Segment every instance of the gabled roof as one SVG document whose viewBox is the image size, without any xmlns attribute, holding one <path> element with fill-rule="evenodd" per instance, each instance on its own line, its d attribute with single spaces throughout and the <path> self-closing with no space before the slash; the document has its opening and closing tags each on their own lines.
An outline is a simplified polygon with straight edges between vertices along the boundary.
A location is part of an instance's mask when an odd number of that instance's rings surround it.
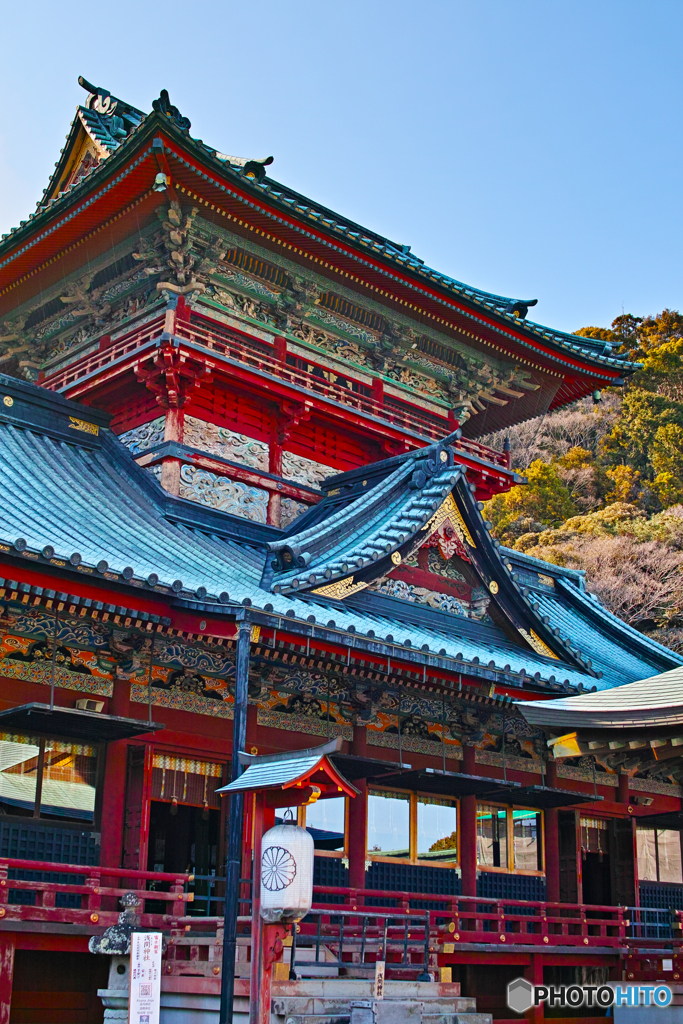
<svg viewBox="0 0 683 1024">
<path fill-rule="evenodd" d="M 518 641 L 546 657 L 560 658 L 593 671 L 591 658 L 585 657 L 573 637 L 549 626 L 549 621 L 518 583 L 511 562 L 499 552 L 500 544 L 489 536 L 490 524 L 483 521 L 480 503 L 475 503 L 463 468 L 455 465 L 452 445 L 460 436 L 459 430 L 442 441 L 410 453 L 327 478 L 322 485 L 326 495 L 323 501 L 293 525 L 283 539 L 269 542 L 268 547 L 275 555 L 272 592 L 319 595 L 342 600 L 365 589 L 371 582 L 391 572 L 447 522 L 459 538 L 482 583 Z"/>
<path fill-rule="evenodd" d="M 84 139 L 91 140 L 98 163 L 116 151 L 127 137 L 141 122 L 145 116 L 143 112 L 111 95 L 108 91 L 91 85 L 81 76 L 78 83 L 90 92 L 85 104 L 79 106 L 68 137 L 39 206 L 45 205 L 70 181 L 86 151 L 83 145 Z M 91 170 L 98 164 L 93 162 Z"/>
<path fill-rule="evenodd" d="M 551 623 L 565 635 L 570 637 L 591 661 L 600 676 L 598 690 L 630 682 L 642 672 L 655 671 L 683 663 L 682 657 L 620 619 L 603 606 L 596 596 L 586 590 L 584 572 L 553 565 L 512 549 L 500 548 L 511 563 L 523 594 L 542 616 L 548 617 Z"/>
<path fill-rule="evenodd" d="M 414 547 L 416 535 L 425 532 L 464 469 L 455 465 L 449 442 L 454 436 L 440 443 L 354 471 L 335 475 L 323 483 L 326 494 L 324 501 L 291 530 L 285 539 L 269 542 L 269 549 L 277 555 L 278 565 L 274 578 L 273 591 L 279 593 L 310 591 L 334 597 L 335 584 L 352 576 L 342 596 L 356 592 L 400 562 L 408 549 Z"/>
<path fill-rule="evenodd" d="M 588 756 L 610 770 L 636 773 L 655 779 L 671 778 L 680 785 L 683 780 L 683 666 L 653 677 L 642 679 L 605 691 L 533 704 L 526 701 L 518 702 L 517 706 L 527 721 L 546 730 L 553 737 L 547 741 L 555 760 Z M 665 815 L 658 827 L 669 828 Z M 681 821 L 675 821 L 670 827 L 678 828 Z M 656 816 L 651 824 L 658 824 Z"/>
<path fill-rule="evenodd" d="M 240 752 L 240 762 L 247 765 L 246 770 L 237 779 L 215 791 L 221 795 L 241 791 L 260 791 L 266 789 L 289 789 L 315 785 L 321 789 L 321 797 L 335 797 L 341 793 L 354 798 L 358 792 L 340 773 L 329 759 L 330 755 L 340 750 L 342 744 L 341 737 L 318 747 L 265 755 L 250 755 Z"/>
</svg>

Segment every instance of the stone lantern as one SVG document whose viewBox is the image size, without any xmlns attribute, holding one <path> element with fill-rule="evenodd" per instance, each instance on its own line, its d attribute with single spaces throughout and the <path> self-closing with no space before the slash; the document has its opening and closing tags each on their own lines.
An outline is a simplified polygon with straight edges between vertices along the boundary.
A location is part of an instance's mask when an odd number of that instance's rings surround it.
<svg viewBox="0 0 683 1024">
<path fill-rule="evenodd" d="M 109 1022 L 128 1022 L 131 933 L 140 930 L 140 909 L 143 901 L 133 892 L 128 892 L 120 900 L 122 909 L 117 923 L 107 928 L 101 936 L 90 936 L 89 949 L 91 953 L 108 955 L 111 959 L 107 989 L 98 989 L 98 994 L 105 1008 L 104 1017 L 105 1024 Z"/>
</svg>

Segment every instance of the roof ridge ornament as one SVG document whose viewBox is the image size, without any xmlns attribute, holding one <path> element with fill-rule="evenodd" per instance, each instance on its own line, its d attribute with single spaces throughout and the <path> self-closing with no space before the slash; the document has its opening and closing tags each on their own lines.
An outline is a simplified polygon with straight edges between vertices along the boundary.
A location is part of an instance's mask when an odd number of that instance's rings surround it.
<svg viewBox="0 0 683 1024">
<path fill-rule="evenodd" d="M 504 310 L 504 312 L 515 316 L 520 319 L 525 319 L 528 313 L 529 308 L 537 305 L 538 301 L 536 298 L 531 300 L 514 300 L 508 303 Z"/>
<path fill-rule="evenodd" d="M 170 119 L 172 122 L 181 132 L 188 133 L 191 126 L 190 119 L 182 115 L 177 107 L 171 104 L 169 94 L 166 89 L 162 89 L 159 98 L 152 103 L 153 108 L 157 113 Z"/>
<path fill-rule="evenodd" d="M 78 84 L 89 92 L 85 105 L 87 109 L 91 109 L 106 116 L 112 116 L 115 112 L 119 102 L 114 98 L 108 90 L 94 86 L 86 80 L 83 76 L 78 76 Z"/>
</svg>

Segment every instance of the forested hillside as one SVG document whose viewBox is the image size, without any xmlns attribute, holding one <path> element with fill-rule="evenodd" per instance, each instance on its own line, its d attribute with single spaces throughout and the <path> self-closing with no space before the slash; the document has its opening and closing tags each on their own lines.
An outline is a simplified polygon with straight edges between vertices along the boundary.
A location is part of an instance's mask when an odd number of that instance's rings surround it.
<svg viewBox="0 0 683 1024">
<path fill-rule="evenodd" d="M 610 328 L 586 327 L 575 333 L 619 342 L 620 350 L 643 366 L 623 388 L 603 391 L 595 402 L 588 398 L 566 409 L 527 422 L 509 431 L 513 466 L 525 475 L 529 483 L 491 500 L 486 507 L 496 535 L 504 544 L 557 564 L 587 570 L 587 587 L 614 613 L 673 649 L 683 652 L 683 314 L 668 309 L 653 317 L 618 316 Z M 504 433 L 482 437 L 483 442 L 502 449 Z"/>
</svg>

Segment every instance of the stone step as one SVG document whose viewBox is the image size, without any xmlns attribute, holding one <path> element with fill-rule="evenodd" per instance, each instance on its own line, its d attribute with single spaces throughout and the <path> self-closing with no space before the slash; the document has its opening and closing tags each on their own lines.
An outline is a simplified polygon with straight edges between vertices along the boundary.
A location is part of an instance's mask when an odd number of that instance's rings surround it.
<svg viewBox="0 0 683 1024">
<path fill-rule="evenodd" d="M 492 1024 L 492 1015 L 485 1013 L 475 1013 L 438 1014 L 423 1013 L 422 1017 L 421 1024 Z"/>
<path fill-rule="evenodd" d="M 452 1013 L 443 1010 L 439 1011 L 432 1002 L 389 1000 L 359 1000 L 351 1003 L 351 1013 L 350 1024 L 492 1024 L 492 1018 L 490 1014 L 472 1012 Z"/>
<path fill-rule="evenodd" d="M 296 1014 L 284 1018 L 287 1024 L 350 1024 L 351 1019 L 349 1014 L 333 1015 L 306 1015 Z"/>
<path fill-rule="evenodd" d="M 274 998 L 272 1002 L 272 1011 L 275 1016 L 280 1017 L 320 1015 L 349 1014 L 349 997 L 329 997 L 290 996 Z M 429 1000 L 417 999 L 423 1008 L 423 1012 L 429 1012 L 451 1014 L 470 1014 L 476 1010 L 476 1001 L 473 997 L 447 996 L 435 996 Z M 384 1002 L 390 1003 L 396 1001 L 390 996 L 385 995 Z M 479 1024 L 474 1020 L 471 1024 Z"/>
</svg>

